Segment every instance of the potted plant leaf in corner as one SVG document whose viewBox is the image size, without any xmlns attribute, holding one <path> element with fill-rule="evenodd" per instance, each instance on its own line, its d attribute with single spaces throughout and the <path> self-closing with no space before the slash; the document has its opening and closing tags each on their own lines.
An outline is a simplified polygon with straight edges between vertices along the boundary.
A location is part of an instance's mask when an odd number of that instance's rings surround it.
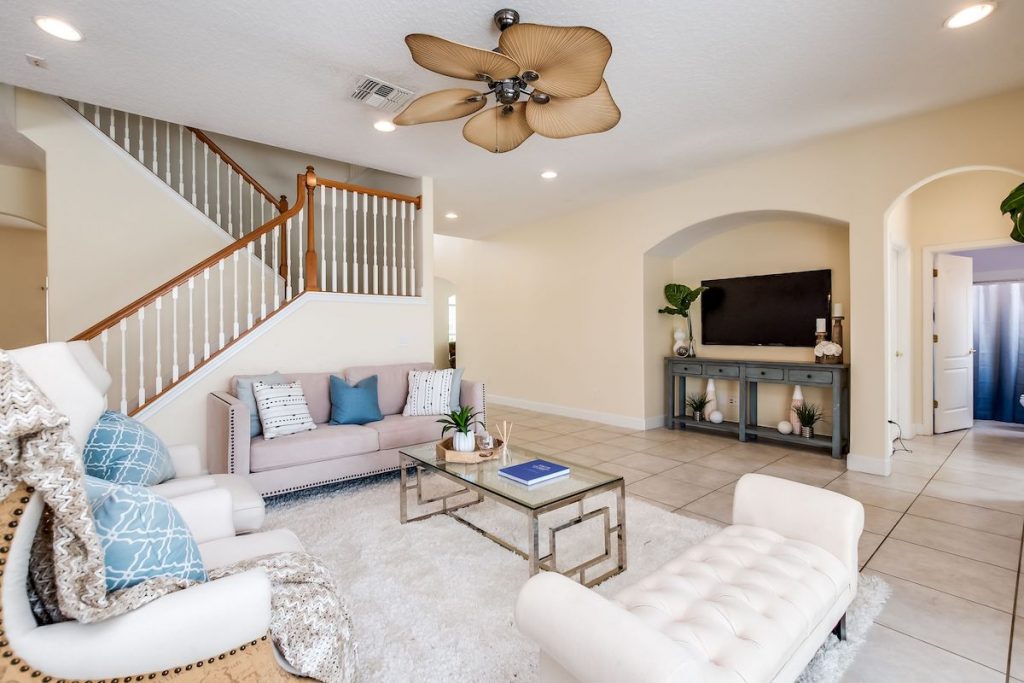
<svg viewBox="0 0 1024 683">
<path fill-rule="evenodd" d="M 473 412 L 471 406 L 461 406 L 458 411 L 453 411 L 436 421 L 444 426 L 442 430 L 442 440 L 448 431 L 455 430 L 453 437 L 453 449 L 459 452 L 471 453 L 476 450 L 475 436 L 472 432 L 472 426 L 483 424 L 475 418 L 481 413 Z"/>
<path fill-rule="evenodd" d="M 690 393 L 687 397 L 685 402 L 687 407 L 691 409 L 693 420 L 696 422 L 702 422 L 706 416 L 705 413 L 710 400 L 705 393 Z"/>
<path fill-rule="evenodd" d="M 689 315 L 690 308 L 707 288 L 702 286 L 694 288 L 681 284 L 672 283 L 665 285 L 664 294 L 670 306 L 659 309 L 660 314 L 679 315 L 686 319 L 687 325 L 687 343 L 676 351 L 677 355 L 685 357 L 694 357 L 696 353 L 691 322 Z"/>
<path fill-rule="evenodd" d="M 1009 215 L 1013 225 L 1010 236 L 1014 240 L 1018 242 L 1024 242 L 1024 182 L 1013 190 L 1003 201 L 1000 206 L 1001 213 Z"/>
</svg>

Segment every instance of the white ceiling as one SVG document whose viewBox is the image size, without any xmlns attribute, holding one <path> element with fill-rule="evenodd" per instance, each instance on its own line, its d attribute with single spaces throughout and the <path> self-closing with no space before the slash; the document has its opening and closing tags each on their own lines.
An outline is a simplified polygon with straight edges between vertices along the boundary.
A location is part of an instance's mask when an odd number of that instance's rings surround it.
<svg viewBox="0 0 1024 683">
<path fill-rule="evenodd" d="M 402 38 L 409 32 L 425 32 L 490 49 L 498 39 L 490 14 L 501 6 L 466 0 L 347 0 L 343 2 L 282 2 L 273 0 L 140 2 L 133 0 L 5 0 L 0 5 L 0 81 L 398 173 L 436 177 L 437 231 L 464 236 L 482 236 L 538 213 L 556 213 L 673 180 L 727 160 L 849 128 L 954 103 L 1024 85 L 1024 0 L 1004 0 L 990 20 L 957 32 L 941 29 L 942 21 L 966 0 L 655 0 L 627 3 L 617 0 L 516 0 L 524 22 L 593 26 L 609 35 L 615 50 L 605 76 L 622 111 L 622 123 L 608 133 L 558 141 L 534 136 L 516 151 L 495 156 L 463 141 L 460 122 L 429 124 L 381 135 L 370 127 L 379 113 L 348 99 L 356 78 L 367 73 L 423 93 L 461 83 L 414 66 Z M 36 13 L 65 17 L 87 36 L 80 44 L 65 43 L 42 33 L 31 22 Z M 28 52 L 47 58 L 47 69 L 31 68 L 23 55 Z M 553 183 L 540 180 L 539 172 L 550 167 L 561 174 Z M 440 216 L 450 209 L 461 214 L 457 222 Z"/>
</svg>

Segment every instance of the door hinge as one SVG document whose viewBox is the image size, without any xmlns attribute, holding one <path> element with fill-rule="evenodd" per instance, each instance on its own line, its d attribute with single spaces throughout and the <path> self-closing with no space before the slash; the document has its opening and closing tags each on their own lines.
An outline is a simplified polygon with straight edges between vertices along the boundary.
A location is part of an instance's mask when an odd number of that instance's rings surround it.
<svg viewBox="0 0 1024 683">
<path fill-rule="evenodd" d="M 933 278 L 937 278 L 939 272 L 937 268 L 934 268 L 933 271 Z"/>
<path fill-rule="evenodd" d="M 935 334 L 933 336 L 933 343 L 938 343 L 939 339 L 939 335 Z"/>
<path fill-rule="evenodd" d="M 939 405 L 937 400 L 933 400 L 933 408 L 938 408 L 938 404 Z"/>
</svg>

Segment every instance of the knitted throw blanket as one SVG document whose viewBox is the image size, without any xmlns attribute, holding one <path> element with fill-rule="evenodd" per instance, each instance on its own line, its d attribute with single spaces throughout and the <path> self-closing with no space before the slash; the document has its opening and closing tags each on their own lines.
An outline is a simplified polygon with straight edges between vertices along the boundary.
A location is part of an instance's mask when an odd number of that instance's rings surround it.
<svg viewBox="0 0 1024 683">
<path fill-rule="evenodd" d="M 29 577 L 34 611 L 42 624 L 71 619 L 86 623 L 100 621 L 126 613 L 174 591 L 187 588 L 188 581 L 165 578 L 152 579 L 123 590 L 106 593 L 104 554 L 94 527 L 92 515 L 83 484 L 84 467 L 81 455 L 69 432 L 69 422 L 7 354 L 0 349 L 0 498 L 5 498 L 22 482 L 36 489 L 46 506 L 33 546 Z M 356 660 L 348 616 L 335 591 L 329 572 L 317 559 L 304 553 L 279 553 L 208 571 L 209 581 L 258 567 L 265 570 L 272 584 L 271 636 L 287 661 L 302 674 L 329 683 L 347 683 L 356 679 Z"/>
</svg>

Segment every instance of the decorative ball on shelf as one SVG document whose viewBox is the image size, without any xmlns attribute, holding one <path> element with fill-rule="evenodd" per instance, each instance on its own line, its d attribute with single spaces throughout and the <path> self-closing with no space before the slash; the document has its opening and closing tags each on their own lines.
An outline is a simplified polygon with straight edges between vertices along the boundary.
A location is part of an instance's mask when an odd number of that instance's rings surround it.
<svg viewBox="0 0 1024 683">
<path fill-rule="evenodd" d="M 793 433 L 793 428 L 792 424 L 788 421 L 783 420 L 779 422 L 777 426 L 777 431 L 781 434 L 787 435 Z"/>
<path fill-rule="evenodd" d="M 708 419 L 713 423 L 718 424 L 723 423 L 724 417 L 722 412 L 718 410 L 714 410 L 709 414 Z"/>
</svg>

